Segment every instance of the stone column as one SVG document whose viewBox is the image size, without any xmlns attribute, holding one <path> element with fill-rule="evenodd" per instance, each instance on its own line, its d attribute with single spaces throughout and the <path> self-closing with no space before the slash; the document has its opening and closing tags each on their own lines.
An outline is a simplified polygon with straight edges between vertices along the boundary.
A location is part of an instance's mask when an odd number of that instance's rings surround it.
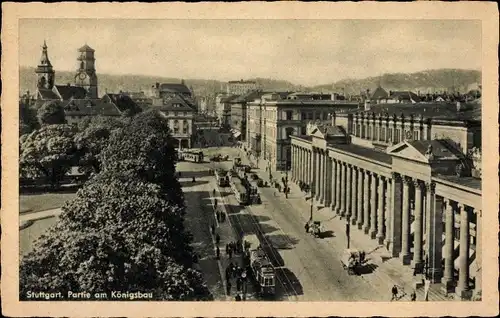
<svg viewBox="0 0 500 318">
<path fill-rule="evenodd" d="M 402 221 L 402 251 L 401 258 L 404 265 L 410 264 L 411 257 L 410 250 L 410 197 L 409 193 L 410 189 L 411 178 L 405 176 L 403 186 L 403 198 Z"/>
<path fill-rule="evenodd" d="M 335 208 L 336 214 L 340 214 L 341 208 L 341 179 L 342 171 L 341 173 L 342 167 L 340 161 L 336 160 L 335 164 L 336 168 L 336 174 L 335 178 L 336 182 L 336 190 L 335 188 L 336 193 L 335 204 Z"/>
<path fill-rule="evenodd" d="M 298 182 L 303 181 L 303 169 L 304 165 L 303 160 L 303 155 L 302 150 L 299 146 L 298 151 L 298 158 L 299 156 L 298 165 Z"/>
<path fill-rule="evenodd" d="M 357 215 L 358 215 L 357 219 L 357 223 L 358 229 L 362 229 L 364 217 L 363 216 L 363 181 L 364 171 L 360 168 L 358 168 L 358 173 L 357 194 L 357 199 L 356 197 L 357 203 Z"/>
<path fill-rule="evenodd" d="M 476 246 L 475 250 L 476 254 L 476 263 L 478 267 L 475 277 L 475 293 L 482 292 L 482 211 L 475 209 L 476 217 Z"/>
<path fill-rule="evenodd" d="M 345 201 L 346 189 L 345 185 L 346 175 L 346 167 L 345 163 L 342 162 L 341 167 L 341 172 L 342 170 L 341 177 L 341 181 L 340 190 L 341 188 L 340 203 L 341 206 L 340 211 L 340 215 L 343 216 L 345 215 L 346 207 Z"/>
<path fill-rule="evenodd" d="M 352 168 L 352 176 L 351 183 L 352 181 L 351 206 L 351 211 L 352 216 L 351 217 L 351 221 L 352 225 L 356 225 L 358 220 L 358 211 L 357 207 L 358 199 L 357 189 L 358 175 L 357 177 L 358 172 L 358 168 L 354 166 Z"/>
<path fill-rule="evenodd" d="M 317 150 L 314 152 L 315 158 L 315 172 L 316 172 L 314 177 L 315 183 L 314 181 L 315 186 L 314 187 L 315 199 L 318 200 L 319 200 L 320 192 L 320 159 L 319 150 Z"/>
<path fill-rule="evenodd" d="M 314 147 L 310 152 L 310 160 L 311 164 L 310 175 L 310 182 L 312 190 L 315 191 L 316 189 L 316 173 L 317 169 L 316 162 L 316 153 Z"/>
<path fill-rule="evenodd" d="M 385 227 L 384 224 L 384 215 L 385 217 L 384 210 L 384 198 L 385 194 L 384 187 L 384 177 L 380 176 L 379 175 L 378 198 L 378 209 L 377 214 L 378 218 L 377 225 L 377 233 L 376 237 L 378 241 L 379 244 L 383 244 L 384 238 Z"/>
<path fill-rule="evenodd" d="M 319 150 L 318 153 L 318 173 L 317 177 L 318 177 L 317 197 L 318 203 L 321 204 L 322 202 L 322 198 L 323 188 L 322 183 L 323 185 L 323 159 L 322 150 Z"/>
<path fill-rule="evenodd" d="M 427 215 L 426 220 L 426 259 L 428 266 L 428 277 L 432 283 L 440 283 L 443 274 L 442 265 L 442 227 L 443 201 L 443 197 L 436 196 L 435 191 L 435 183 L 426 183 L 426 211 Z"/>
<path fill-rule="evenodd" d="M 323 150 L 321 154 L 322 173 L 321 178 L 322 181 L 321 186 L 321 200 L 322 204 L 327 205 L 325 204 L 326 196 L 326 181 L 327 177 L 326 168 L 326 159 L 327 159 L 326 155 Z"/>
<path fill-rule="evenodd" d="M 327 155 L 329 154 L 325 154 L 325 168 L 326 166 L 325 173 L 325 183 L 326 181 L 325 188 L 325 207 L 330 207 L 331 203 L 331 196 L 332 180 L 331 182 L 332 171 L 331 158 Z"/>
<path fill-rule="evenodd" d="M 390 226 L 389 239 L 388 241 L 389 249 L 393 257 L 398 256 L 401 251 L 401 226 L 402 204 L 402 180 L 401 176 L 397 173 L 392 173 L 391 196 L 391 210 L 390 208 L 391 217 L 389 221 Z"/>
<path fill-rule="evenodd" d="M 422 183 L 418 180 L 414 180 L 415 194 L 415 212 L 414 235 L 414 244 L 413 261 L 413 265 L 417 267 L 421 265 L 423 261 L 422 256 L 423 232 L 422 234 L 423 228 L 422 230 L 423 224 L 423 206 L 422 202 L 423 198 L 422 193 Z"/>
<path fill-rule="evenodd" d="M 469 298 L 469 241 L 470 238 L 469 233 L 469 213 L 468 208 L 460 204 L 457 204 L 458 210 L 460 213 L 460 243 L 459 266 L 459 278 L 456 290 L 458 295 L 465 298 Z"/>
<path fill-rule="evenodd" d="M 295 166 L 296 162 L 295 157 L 295 149 L 294 145 L 291 145 L 291 180 L 293 182 L 295 182 L 296 178 L 295 177 L 296 170 Z"/>
<path fill-rule="evenodd" d="M 370 200 L 370 236 L 373 240 L 374 239 L 376 238 L 377 230 L 377 201 L 376 203 L 377 195 L 377 178 L 375 173 L 372 173 L 371 178 Z"/>
<path fill-rule="evenodd" d="M 331 207 L 332 211 L 335 211 L 336 205 L 336 175 L 337 177 L 336 170 L 336 161 L 332 158 L 330 158 L 331 172 Z"/>
<path fill-rule="evenodd" d="M 364 211 L 363 224 L 364 234 L 368 234 L 370 228 L 369 215 L 369 192 L 370 176 L 370 172 L 366 171 L 364 173 L 364 178 L 363 199 L 363 203 Z"/>
<path fill-rule="evenodd" d="M 452 205 L 452 201 L 448 199 L 449 200 L 445 200 L 445 250 L 444 248 L 445 253 L 444 257 L 445 261 L 444 273 L 443 278 L 443 286 L 446 293 L 454 292 L 454 212 Z"/>
<path fill-rule="evenodd" d="M 346 213 L 347 222 L 351 217 L 352 213 L 351 208 L 351 190 L 352 186 L 351 177 L 351 170 L 352 166 L 350 164 L 346 165 Z"/>
</svg>

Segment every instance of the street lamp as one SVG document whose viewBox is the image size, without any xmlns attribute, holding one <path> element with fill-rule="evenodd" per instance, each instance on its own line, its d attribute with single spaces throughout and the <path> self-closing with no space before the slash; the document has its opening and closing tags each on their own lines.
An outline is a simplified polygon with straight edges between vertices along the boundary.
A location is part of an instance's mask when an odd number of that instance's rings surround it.
<svg viewBox="0 0 500 318">
<path fill-rule="evenodd" d="M 310 192 L 311 194 L 310 201 L 311 199 L 310 204 L 311 202 L 310 209 L 310 221 L 314 220 L 313 219 L 313 206 L 314 190 L 314 184 L 312 183 L 310 187 Z"/>
</svg>

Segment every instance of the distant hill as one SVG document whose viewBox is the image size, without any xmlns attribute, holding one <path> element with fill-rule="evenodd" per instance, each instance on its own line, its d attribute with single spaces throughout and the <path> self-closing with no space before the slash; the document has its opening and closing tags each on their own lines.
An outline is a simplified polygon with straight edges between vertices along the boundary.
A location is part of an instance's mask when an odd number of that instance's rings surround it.
<svg viewBox="0 0 500 318">
<path fill-rule="evenodd" d="M 107 92 L 131 91 L 148 91 L 156 82 L 163 83 L 169 82 L 180 83 L 182 79 L 178 78 L 160 77 L 141 75 L 116 75 L 97 73 L 99 85 L 98 88 L 100 96 Z M 193 79 L 185 79 L 185 84 L 189 87 L 191 87 L 197 96 L 211 95 L 215 92 L 225 91 L 227 83 L 215 80 Z M 35 67 L 20 67 L 20 92 L 24 93 L 28 90 L 33 93 L 36 88 Z M 295 90 L 301 87 L 286 81 L 260 78 L 256 78 L 255 80 L 264 90 Z M 61 71 L 56 71 L 56 84 L 61 85 L 69 83 L 74 83 L 75 72 Z"/>
<path fill-rule="evenodd" d="M 345 79 L 334 83 L 312 87 L 311 90 L 322 91 L 329 91 L 342 92 L 343 88 L 347 94 L 358 94 L 362 91 L 369 89 L 373 92 L 379 84 L 386 90 L 410 90 L 415 92 L 419 91 L 423 93 L 445 91 L 443 90 L 451 91 L 455 89 L 463 93 L 467 91 L 470 84 L 481 83 L 481 72 L 474 70 L 452 69 L 438 69 L 412 73 L 395 73 L 361 79 Z"/>
</svg>

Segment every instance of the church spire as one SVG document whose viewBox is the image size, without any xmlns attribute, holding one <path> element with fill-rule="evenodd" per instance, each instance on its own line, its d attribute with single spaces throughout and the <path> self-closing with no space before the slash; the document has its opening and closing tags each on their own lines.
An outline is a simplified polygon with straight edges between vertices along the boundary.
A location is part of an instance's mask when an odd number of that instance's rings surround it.
<svg viewBox="0 0 500 318">
<path fill-rule="evenodd" d="M 50 61 L 48 57 L 48 54 L 46 42 L 44 39 L 44 43 L 42 47 L 42 53 L 40 61 L 40 66 L 47 66 L 51 67 L 52 66 Z"/>
</svg>

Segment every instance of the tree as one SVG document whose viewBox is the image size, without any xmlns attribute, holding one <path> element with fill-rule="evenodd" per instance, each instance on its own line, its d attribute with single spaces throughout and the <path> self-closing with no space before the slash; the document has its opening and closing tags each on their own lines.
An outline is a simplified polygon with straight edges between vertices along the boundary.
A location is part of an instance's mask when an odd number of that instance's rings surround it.
<svg viewBox="0 0 500 318">
<path fill-rule="evenodd" d="M 23 136 L 20 140 L 20 170 L 21 176 L 33 178 L 44 176 L 49 183 L 53 186 L 57 186 L 71 166 L 76 149 L 73 140 L 76 129 L 69 125 L 48 125 Z"/>
<path fill-rule="evenodd" d="M 179 182 L 176 177 L 175 165 L 176 163 L 176 152 L 174 146 L 176 143 L 170 134 L 168 123 L 158 112 L 152 111 L 148 111 L 136 115 L 128 126 L 112 135 L 109 141 L 108 147 L 101 152 L 100 157 L 102 168 L 103 170 L 112 171 L 127 172 L 131 177 L 136 177 L 146 181 L 161 185 L 166 194 L 167 192 L 171 201 L 180 206 L 184 206 L 184 196 Z"/>
<path fill-rule="evenodd" d="M 37 114 L 35 110 L 24 101 L 20 101 L 19 104 L 19 121 L 20 119 L 19 134 L 21 135 L 29 133 L 34 130 L 39 128 L 39 124 L 37 118 Z"/>
<path fill-rule="evenodd" d="M 116 103 L 118 108 L 122 111 L 122 116 L 125 117 L 131 117 L 141 112 L 142 112 L 142 110 L 140 106 L 128 96 L 123 94 L 120 94 L 117 98 L 117 99 Z"/>
<path fill-rule="evenodd" d="M 75 135 L 75 145 L 78 151 L 78 164 L 81 171 L 87 174 L 93 173 L 99 173 L 101 169 L 99 155 L 104 148 L 107 147 L 110 136 L 115 131 L 124 127 L 124 123 L 119 119 L 107 117 L 93 117 L 95 118 L 88 119 L 79 123 L 79 128 L 80 132 Z"/>
<path fill-rule="evenodd" d="M 38 119 L 41 125 L 46 125 L 65 124 L 65 116 L 64 109 L 61 104 L 57 101 L 49 101 L 45 103 L 38 109 L 37 114 Z"/>
<path fill-rule="evenodd" d="M 159 186 L 136 179 L 130 179 L 129 175 L 104 172 L 89 180 L 77 194 L 76 198 L 65 205 L 59 220 L 51 229 L 36 242 L 34 250 L 22 260 L 20 271 L 20 293 L 21 299 L 25 298 L 26 292 L 32 290 L 51 292 L 62 292 L 63 296 L 67 296 L 67 291 L 110 292 L 114 290 L 152 292 L 155 300 L 205 300 L 210 294 L 199 272 L 191 268 L 192 262 L 192 251 L 189 245 L 191 237 L 184 232 L 181 209 L 169 203 Z"/>
</svg>

